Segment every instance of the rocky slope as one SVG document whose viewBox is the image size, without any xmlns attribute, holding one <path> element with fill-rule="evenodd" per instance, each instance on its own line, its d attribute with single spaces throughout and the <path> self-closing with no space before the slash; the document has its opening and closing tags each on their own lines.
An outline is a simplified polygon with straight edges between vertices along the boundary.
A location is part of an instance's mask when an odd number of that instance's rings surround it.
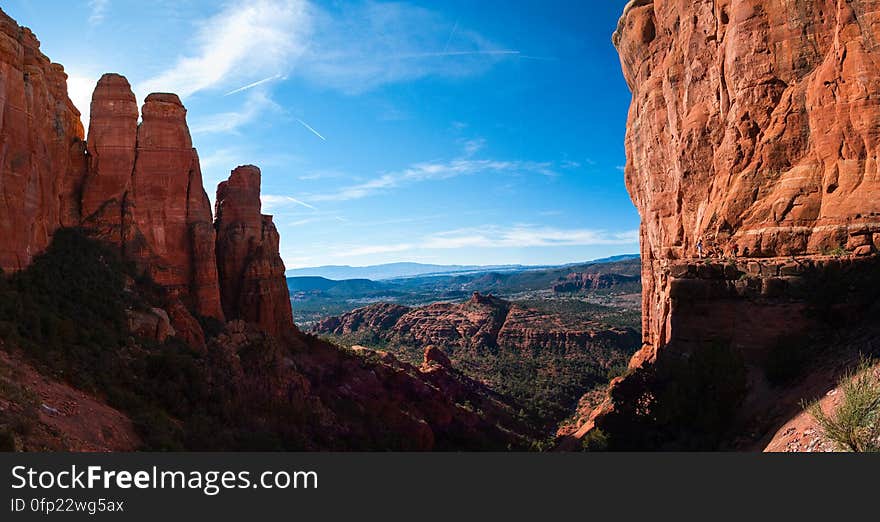
<svg viewBox="0 0 880 522">
<path fill-rule="evenodd" d="M 136 433 L 132 422 L 126 415 L 106 405 L 103 401 L 63 383 L 45 377 L 23 359 L 0 350 L 0 451 L 132 451 L 141 447 L 142 442 Z M 17 438 L 12 434 L 16 431 L 21 432 L 23 436 Z"/>
<path fill-rule="evenodd" d="M 880 230 L 880 131 L 880 80 L 877 43 L 880 3 L 875 0 L 789 2 L 745 0 L 669 1 L 634 0 L 627 5 L 614 38 L 633 98 L 628 121 L 626 183 L 642 218 L 641 237 L 643 267 L 643 349 L 633 358 L 631 374 L 612 388 L 609 401 L 594 416 L 594 424 L 618 441 L 618 447 L 714 447 L 728 439 L 745 407 L 758 416 L 769 406 L 755 398 L 771 386 L 760 370 L 778 345 L 802 333 L 829 334 L 856 325 L 876 295 L 851 281 L 877 284 L 878 264 L 874 261 Z M 728 376 L 741 373 L 743 377 L 715 383 L 715 392 L 698 411 L 710 433 L 701 435 L 681 396 L 702 394 L 709 383 L 675 381 L 683 374 L 709 377 L 726 363 Z M 731 257 L 727 263 L 697 262 L 698 242 L 709 257 Z M 839 259 L 821 256 L 827 253 L 861 255 Z"/>
</svg>

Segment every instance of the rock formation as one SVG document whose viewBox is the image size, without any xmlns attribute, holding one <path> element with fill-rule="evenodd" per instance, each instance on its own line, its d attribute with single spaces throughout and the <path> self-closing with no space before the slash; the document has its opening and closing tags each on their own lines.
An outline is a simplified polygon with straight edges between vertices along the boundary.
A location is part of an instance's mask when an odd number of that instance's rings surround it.
<svg viewBox="0 0 880 522">
<path fill-rule="evenodd" d="M 855 320 L 867 293 L 851 286 L 853 279 L 876 280 L 877 263 L 819 257 L 826 253 L 871 255 L 880 236 L 880 79 L 877 46 L 880 2 L 873 0 L 793 2 L 745 0 L 669 1 L 634 0 L 627 5 L 613 39 L 619 51 L 624 74 L 633 94 L 626 140 L 626 184 L 642 217 L 641 236 L 643 271 L 643 349 L 633 358 L 631 375 L 611 389 L 611 400 L 595 416 L 595 425 L 617 437 L 621 446 L 710 447 L 723 439 L 721 422 L 710 428 L 719 432 L 700 441 L 693 431 L 702 426 L 692 417 L 690 432 L 662 401 L 672 395 L 670 381 L 687 367 L 696 380 L 718 370 L 722 360 L 745 371 L 742 394 L 730 391 L 724 407 L 703 406 L 702 414 L 731 420 L 746 407 L 762 413 L 754 394 L 765 385 L 755 369 L 766 363 L 767 354 L 792 331 L 817 332 L 842 327 L 844 320 Z M 845 305 L 856 314 L 834 321 L 818 309 Z M 698 262 L 698 243 L 709 258 L 729 257 L 727 263 Z M 650 442 L 635 433 L 664 433 Z M 669 431 L 656 427 L 662 417 Z M 710 356 L 709 346 L 722 350 Z"/>
<path fill-rule="evenodd" d="M 92 95 L 89 141 L 85 143 L 79 113 L 67 97 L 64 70 L 44 57 L 33 34 L 0 12 L 2 46 L 0 50 L 0 170 L 0 268 L 9 271 L 20 270 L 47 246 L 53 232 L 61 226 L 83 226 L 97 237 L 119 244 L 124 256 L 169 293 L 168 313 L 177 332 L 199 345 L 205 338 L 192 314 L 218 319 L 239 318 L 256 323 L 275 335 L 294 329 L 279 247 L 279 238 L 270 216 L 260 215 L 260 172 L 255 166 L 238 169 L 219 189 L 217 235 L 196 152 L 186 123 L 186 110 L 175 94 L 154 93 L 147 96 L 140 115 L 129 82 L 119 74 L 104 74 Z M 222 286 L 217 269 L 223 272 Z"/>
<path fill-rule="evenodd" d="M 198 157 L 193 148 L 185 119 L 186 112 L 176 94 L 154 94 L 147 96 L 143 108 L 143 120 L 137 131 L 137 151 L 126 212 L 131 220 L 124 233 L 124 249 L 127 256 L 137 262 L 156 282 L 182 297 L 202 315 L 222 318 L 218 287 L 210 204 L 203 187 Z"/>
<path fill-rule="evenodd" d="M 597 353 L 608 347 L 624 350 L 635 344 L 637 334 L 631 330 L 610 328 L 585 320 L 575 323 L 553 315 L 525 308 L 498 298 L 476 293 L 465 303 L 439 303 L 417 308 L 411 308 L 389 303 L 379 303 L 355 310 L 338 317 L 327 318 L 315 325 L 314 332 L 343 336 L 353 334 L 373 333 L 380 338 L 403 344 L 424 347 L 453 347 L 479 351 L 494 349 L 501 346 L 529 356 L 533 351 L 564 352 L 581 352 L 596 348 Z"/>
<path fill-rule="evenodd" d="M 89 168 L 83 187 L 81 208 L 84 224 L 97 230 L 100 235 L 121 244 L 123 223 L 124 199 L 129 190 L 135 161 L 139 112 L 135 96 L 126 78 L 117 74 L 105 74 L 98 82 L 92 96 L 88 139 L 87 143 Z"/>
<path fill-rule="evenodd" d="M 572 293 L 596 290 L 626 289 L 628 290 L 637 289 L 640 283 L 640 277 L 628 275 L 609 273 L 590 273 L 576 272 L 567 275 L 565 278 L 553 285 L 552 290 L 556 293 Z"/>
<path fill-rule="evenodd" d="M 138 124 L 138 111 L 134 95 L 127 80 L 119 74 L 105 74 L 99 81 L 93 94 L 88 146 L 88 171 L 82 190 L 82 225 L 98 237 L 119 244 L 126 258 L 170 293 L 169 313 L 177 330 L 191 342 L 203 345 L 203 336 L 196 322 L 186 308 L 199 315 L 223 320 L 215 255 L 215 238 L 209 201 L 203 187 L 198 156 L 192 144 L 185 118 L 186 111 L 177 96 L 172 94 L 151 94 L 146 98 L 142 111 L 142 122 Z M 175 305 L 174 299 L 184 303 L 185 307 Z"/>
<path fill-rule="evenodd" d="M 280 335 L 294 329 L 289 294 L 284 273 L 285 268 L 279 254 L 279 236 L 270 216 L 261 214 L 260 190 L 261 172 L 256 166 L 240 166 L 233 171 L 229 179 L 218 185 L 216 203 L 217 255 L 223 310 L 227 317 L 240 319 L 260 325 L 264 330 L 275 335 Z"/>
<path fill-rule="evenodd" d="M 0 269 L 11 271 L 23 268 L 48 245 L 52 232 L 60 226 L 73 226 L 79 223 L 79 192 L 86 170 L 84 135 L 79 113 L 67 96 L 66 75 L 61 65 L 52 63 L 39 49 L 39 41 L 29 29 L 21 27 L 0 10 Z"/>
</svg>

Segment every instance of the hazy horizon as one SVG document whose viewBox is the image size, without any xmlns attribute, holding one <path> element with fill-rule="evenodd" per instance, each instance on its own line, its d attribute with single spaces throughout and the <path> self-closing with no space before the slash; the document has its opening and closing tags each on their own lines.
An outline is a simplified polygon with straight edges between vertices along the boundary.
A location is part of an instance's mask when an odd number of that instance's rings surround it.
<svg viewBox="0 0 880 522">
<path fill-rule="evenodd" d="M 365 266 L 397 262 L 467 265 L 560 265 L 638 251 L 638 215 L 625 189 L 623 175 L 625 122 L 630 98 L 610 36 L 626 1 L 588 3 L 567 1 L 473 2 L 458 0 L 445 3 L 442 11 L 427 1 L 404 3 L 353 1 L 261 0 L 250 3 L 160 0 L 146 4 L 83 0 L 71 11 L 69 2 L 4 2 L 4 10 L 40 36 L 43 52 L 66 67 L 71 97 L 87 122 L 90 94 L 102 72 L 126 74 L 141 102 L 149 91 L 175 92 L 183 98 L 209 197 L 237 164 L 257 164 L 263 171 L 263 213 L 273 214 L 281 236 L 281 254 L 288 269 L 329 265 Z"/>
</svg>

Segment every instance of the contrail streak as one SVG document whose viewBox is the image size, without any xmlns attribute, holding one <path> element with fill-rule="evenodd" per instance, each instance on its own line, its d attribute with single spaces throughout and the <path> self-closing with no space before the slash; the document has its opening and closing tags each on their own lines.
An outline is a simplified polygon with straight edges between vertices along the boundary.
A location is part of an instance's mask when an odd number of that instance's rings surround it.
<svg viewBox="0 0 880 522">
<path fill-rule="evenodd" d="M 263 79 L 241 87 L 231 91 L 225 94 L 224 96 L 228 96 L 234 94 L 250 89 L 265 83 L 281 78 L 281 74 L 276 74 L 276 75 Z"/>
<path fill-rule="evenodd" d="M 443 52 L 447 52 L 452 39 L 457 31 L 459 22 L 457 19 L 448 37 L 446 44 L 445 44 Z"/>
<path fill-rule="evenodd" d="M 309 204 L 295 198 L 291 197 L 288 196 L 287 199 L 292 202 L 294 203 L 313 210 L 317 210 L 315 207 Z"/>
<path fill-rule="evenodd" d="M 323 136 L 317 131 L 305 122 L 302 120 L 297 118 L 297 121 L 307 129 L 318 137 L 323 141 L 327 141 L 325 137 Z"/>
</svg>

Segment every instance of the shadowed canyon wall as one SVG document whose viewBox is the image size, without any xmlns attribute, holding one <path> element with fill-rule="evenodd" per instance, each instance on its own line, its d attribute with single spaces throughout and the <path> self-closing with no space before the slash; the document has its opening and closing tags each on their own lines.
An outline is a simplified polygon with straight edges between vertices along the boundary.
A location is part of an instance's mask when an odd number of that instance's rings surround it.
<svg viewBox="0 0 880 522">
<path fill-rule="evenodd" d="M 626 142 L 628 160 L 625 173 L 628 190 L 642 217 L 641 236 L 643 271 L 643 349 L 632 359 L 631 374 L 612 388 L 610 401 L 595 416 L 595 424 L 636 446 L 645 441 L 634 436 L 627 420 L 639 416 L 657 421 L 664 407 L 657 404 L 668 387 L 650 384 L 674 375 L 673 367 L 696 364 L 696 353 L 713 344 L 728 353 L 730 365 L 743 366 L 742 393 L 731 393 L 730 417 L 765 384 L 754 369 L 781 338 L 794 332 L 818 332 L 858 320 L 858 305 L 843 319 L 817 313 L 822 307 L 862 303 L 872 298 L 870 289 L 852 287 L 853 280 L 876 281 L 877 263 L 873 261 L 880 235 L 880 0 L 759 1 L 755 0 L 635 0 L 628 4 L 613 37 L 632 95 Z M 706 256 L 729 261 L 716 264 L 698 261 L 698 242 Z M 823 292 L 827 299 L 819 304 L 814 298 Z M 840 261 L 823 254 L 844 256 Z"/>
<path fill-rule="evenodd" d="M 0 268 L 6 271 L 18 270 L 28 265 L 32 259 L 48 245 L 53 231 L 58 227 L 76 225 L 79 220 L 79 199 L 77 195 L 86 170 L 84 134 L 79 113 L 67 96 L 66 75 L 61 65 L 53 63 L 39 51 L 39 41 L 29 29 L 20 27 L 0 10 Z"/>
</svg>

